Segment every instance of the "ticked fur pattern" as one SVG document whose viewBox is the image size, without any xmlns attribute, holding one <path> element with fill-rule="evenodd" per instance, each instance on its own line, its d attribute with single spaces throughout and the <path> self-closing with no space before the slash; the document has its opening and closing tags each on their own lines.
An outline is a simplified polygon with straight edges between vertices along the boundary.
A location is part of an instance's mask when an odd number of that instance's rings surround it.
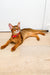
<svg viewBox="0 0 50 75">
<path fill-rule="evenodd" d="M 14 26 L 10 23 L 9 22 L 9 27 L 12 33 L 11 37 L 10 38 L 5 44 L 1 46 L 1 49 L 3 49 L 11 43 L 12 43 L 16 44 L 11 48 L 11 51 L 15 51 L 18 46 L 22 44 L 25 39 L 29 37 L 36 37 L 39 42 L 40 38 L 39 38 L 38 34 L 44 35 L 46 34 L 42 32 L 48 32 L 48 30 L 36 30 L 29 28 L 20 29 L 20 22 L 18 22 L 18 24 Z"/>
</svg>

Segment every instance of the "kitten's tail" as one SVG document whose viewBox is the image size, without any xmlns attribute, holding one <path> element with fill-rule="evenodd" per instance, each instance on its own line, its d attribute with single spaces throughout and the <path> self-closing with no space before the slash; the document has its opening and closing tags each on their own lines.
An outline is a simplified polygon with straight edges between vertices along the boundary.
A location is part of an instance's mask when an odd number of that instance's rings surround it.
<svg viewBox="0 0 50 75">
<path fill-rule="evenodd" d="M 45 32 L 49 32 L 49 30 L 34 30 L 36 31 Z"/>
<path fill-rule="evenodd" d="M 40 30 L 43 32 L 49 32 L 49 30 Z"/>
</svg>

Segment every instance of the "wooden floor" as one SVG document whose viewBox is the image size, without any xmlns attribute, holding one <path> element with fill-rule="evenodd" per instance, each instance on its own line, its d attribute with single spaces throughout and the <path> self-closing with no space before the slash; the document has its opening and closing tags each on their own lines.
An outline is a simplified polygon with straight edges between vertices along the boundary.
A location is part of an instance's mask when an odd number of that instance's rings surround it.
<svg viewBox="0 0 50 75">
<path fill-rule="evenodd" d="M 31 37 L 25 40 L 22 45 L 19 46 L 16 50 L 17 51 L 11 52 L 11 49 L 13 45 L 12 44 L 8 44 L 10 45 L 5 48 L 6 49 L 1 50 L 0 48 L 0 75 L 50 75 L 50 34 L 48 31 L 48 34 L 47 32 L 45 36 L 39 35 L 40 39 L 40 41 L 37 41 L 35 37 Z M 2 45 L 10 38 L 11 34 L 12 33 L 0 33 L 0 47 Z"/>
</svg>

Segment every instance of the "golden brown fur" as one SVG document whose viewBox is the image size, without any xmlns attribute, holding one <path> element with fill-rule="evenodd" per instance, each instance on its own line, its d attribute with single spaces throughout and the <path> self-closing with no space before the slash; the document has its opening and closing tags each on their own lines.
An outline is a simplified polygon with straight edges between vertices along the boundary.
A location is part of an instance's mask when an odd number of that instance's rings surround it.
<svg viewBox="0 0 50 75">
<path fill-rule="evenodd" d="M 6 42 L 6 44 L 4 44 L 3 46 L 1 46 L 1 49 L 5 48 L 6 46 L 8 46 L 9 43 L 12 43 L 12 42 L 15 43 L 14 47 L 11 48 L 11 51 L 14 51 L 19 45 L 22 44 L 25 39 L 29 37 L 36 37 L 38 41 L 40 40 L 39 36 L 37 34 L 45 35 L 45 33 L 42 32 L 47 32 L 47 30 L 34 30 L 30 28 L 20 29 L 20 22 L 17 25 L 14 26 L 12 24 L 9 24 L 9 27 L 10 27 L 12 33 L 11 38 Z M 14 35 L 17 35 L 17 37 L 13 38 L 12 35 L 14 36 Z M 20 32 L 19 34 L 17 32 Z M 18 31 L 16 32 L 16 31 Z M 18 34 L 18 35 L 17 34 Z"/>
</svg>

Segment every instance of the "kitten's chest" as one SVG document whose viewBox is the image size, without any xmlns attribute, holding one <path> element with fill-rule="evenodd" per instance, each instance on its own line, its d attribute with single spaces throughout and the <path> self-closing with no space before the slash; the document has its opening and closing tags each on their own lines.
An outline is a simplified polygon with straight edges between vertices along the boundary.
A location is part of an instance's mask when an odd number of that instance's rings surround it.
<svg viewBox="0 0 50 75">
<path fill-rule="evenodd" d="M 11 42 L 16 43 L 19 41 L 20 41 L 21 37 L 19 36 L 15 37 L 13 37 L 15 38 L 11 37 Z"/>
</svg>

